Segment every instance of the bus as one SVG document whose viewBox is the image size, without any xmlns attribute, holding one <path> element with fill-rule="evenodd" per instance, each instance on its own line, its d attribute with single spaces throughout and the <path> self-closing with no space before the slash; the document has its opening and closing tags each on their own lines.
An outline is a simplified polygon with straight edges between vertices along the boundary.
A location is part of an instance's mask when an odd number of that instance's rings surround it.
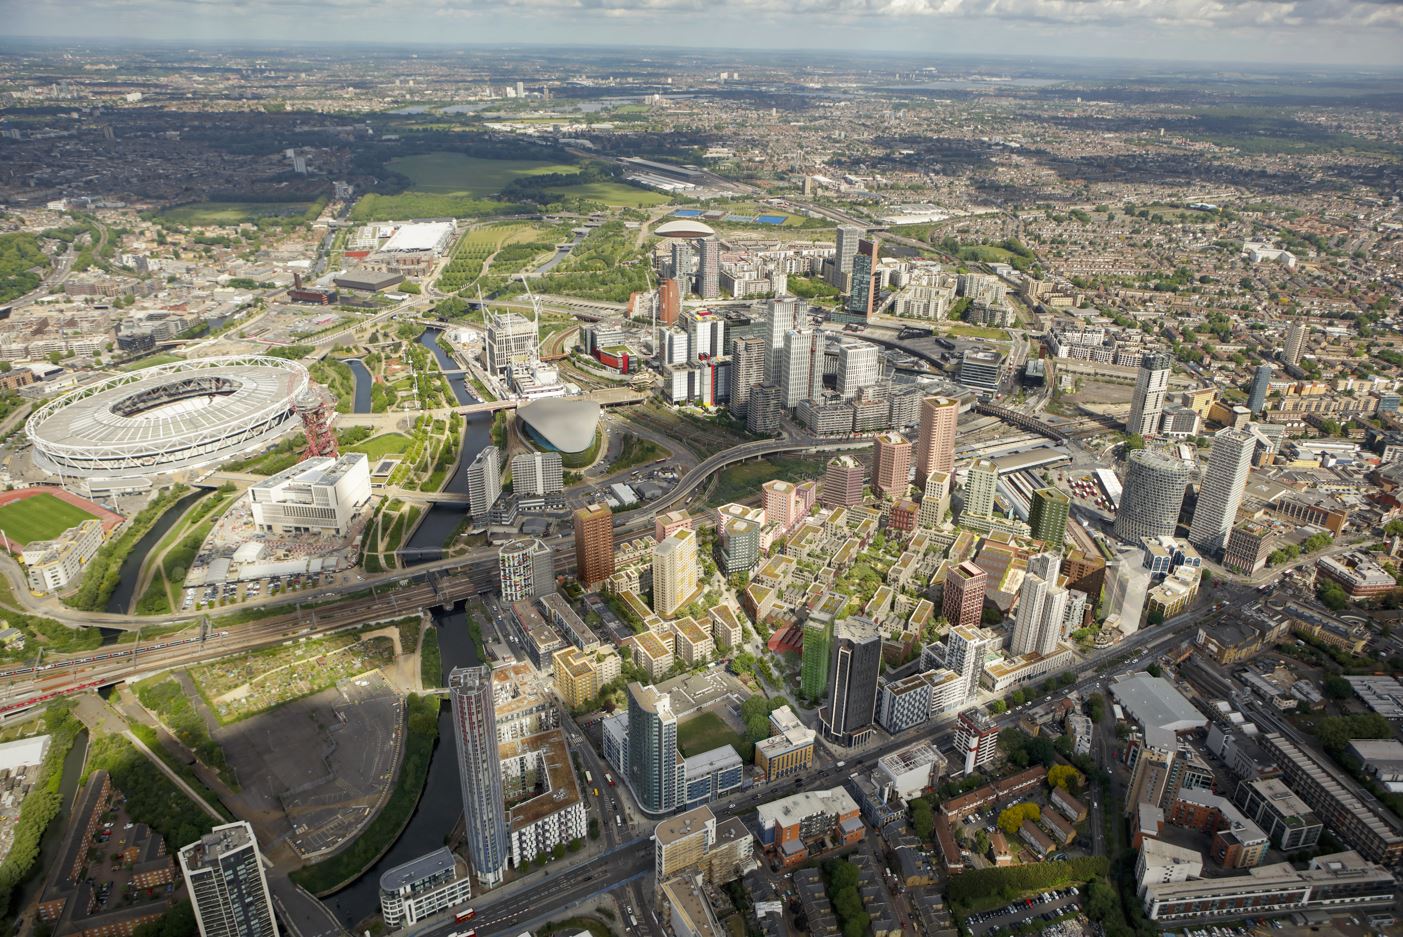
<svg viewBox="0 0 1403 937">
<path fill-rule="evenodd" d="M 476 910 L 470 906 L 457 912 L 454 917 L 455 923 L 463 923 L 476 917 Z"/>
<path fill-rule="evenodd" d="M 585 778 L 588 785 L 592 786 L 593 784 L 592 775 L 590 771 L 586 769 L 585 774 Z"/>
</svg>

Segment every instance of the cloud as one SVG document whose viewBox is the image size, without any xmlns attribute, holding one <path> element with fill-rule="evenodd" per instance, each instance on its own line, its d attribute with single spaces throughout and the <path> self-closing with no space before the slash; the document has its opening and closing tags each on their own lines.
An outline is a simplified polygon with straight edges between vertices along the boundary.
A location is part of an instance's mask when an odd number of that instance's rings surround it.
<svg viewBox="0 0 1403 937">
<path fill-rule="evenodd" d="M 821 14 L 832 22 L 862 23 L 877 20 L 994 20 L 1009 24 L 1025 22 L 1109 27 L 1134 24 L 1165 27 L 1299 27 L 1326 26 L 1403 28 L 1403 0 L 426 0 L 206 0 L 57 0 L 38 7 L 81 9 L 95 6 L 176 16 L 193 11 L 231 15 L 279 14 L 292 10 L 332 10 L 344 14 L 363 13 L 375 16 L 478 15 L 525 11 L 584 16 L 610 12 L 659 17 L 688 12 L 737 19 L 789 20 Z M 18 10 L 19 0 L 3 0 L 0 10 L 13 4 Z"/>
</svg>

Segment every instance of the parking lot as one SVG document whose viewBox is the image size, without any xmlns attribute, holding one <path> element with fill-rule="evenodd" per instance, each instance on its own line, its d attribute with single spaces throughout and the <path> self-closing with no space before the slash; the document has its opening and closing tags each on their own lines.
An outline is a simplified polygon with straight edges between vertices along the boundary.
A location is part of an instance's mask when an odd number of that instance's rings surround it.
<svg viewBox="0 0 1403 937">
<path fill-rule="evenodd" d="M 303 857 L 324 853 L 353 837 L 369 820 L 382 793 L 392 781 L 403 740 L 402 700 L 378 673 L 366 675 L 218 730 L 216 735 L 243 784 L 242 793 L 252 805 L 284 819 L 287 839 Z"/>
<path fill-rule="evenodd" d="M 225 604 L 234 603 L 267 595 L 276 595 L 286 591 L 299 591 L 319 588 L 323 582 L 323 575 L 293 575 L 288 577 L 276 576 L 247 581 L 235 581 L 184 588 L 182 595 L 180 611 L 191 611 L 198 604 L 203 607 L 220 604 L 221 598 Z"/>
<path fill-rule="evenodd" d="M 1080 931 L 1066 922 L 1053 923 L 1059 918 L 1080 911 L 1081 889 L 1076 886 L 1056 891 L 1050 891 L 1014 902 L 1001 908 L 972 915 L 965 920 L 974 937 L 990 937 L 1001 932 L 1010 932 L 1013 928 L 1040 920 L 1051 926 L 1045 933 L 1053 934 L 1052 926 L 1058 928 L 1053 937 L 1074 937 Z"/>
</svg>

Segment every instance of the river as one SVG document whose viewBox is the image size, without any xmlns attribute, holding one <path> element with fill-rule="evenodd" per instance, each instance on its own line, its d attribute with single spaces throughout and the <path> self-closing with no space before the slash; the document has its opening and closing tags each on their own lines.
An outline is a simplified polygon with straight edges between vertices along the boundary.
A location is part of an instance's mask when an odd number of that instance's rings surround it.
<svg viewBox="0 0 1403 937">
<path fill-rule="evenodd" d="M 373 378 L 363 361 L 357 358 L 345 359 L 345 363 L 352 373 L 355 381 L 355 386 L 352 413 L 372 413 L 372 392 Z"/>
<path fill-rule="evenodd" d="M 444 846 L 449 833 L 460 820 L 462 809 L 451 709 L 446 700 L 441 706 L 438 722 L 438 740 L 434 748 L 422 798 L 402 834 L 386 854 L 350 886 L 323 900 L 329 909 L 355 933 L 354 927 L 379 910 L 379 879 L 386 870 Z M 437 611 L 444 684 L 451 669 L 480 663 L 467 627 L 466 615 L 460 605 L 450 612 Z"/>
<path fill-rule="evenodd" d="M 205 489 L 198 489 L 183 497 L 163 514 L 153 526 L 136 544 L 123 561 L 119 571 L 119 581 L 103 610 L 108 613 L 127 614 L 134 598 L 143 562 L 160 540 L 191 505 L 196 500 L 212 493 Z"/>
<path fill-rule="evenodd" d="M 435 505 L 430 508 L 400 553 L 402 560 L 410 566 L 440 558 L 444 547 L 462 526 L 466 509 L 459 505 Z M 447 491 L 467 491 L 466 471 L 473 458 L 490 443 L 493 415 L 484 413 L 468 417 L 464 430 L 464 440 L 459 460 L 443 488 Z M 444 371 L 458 370 L 460 366 L 438 342 L 442 329 L 428 329 L 419 337 L 419 342 L 431 351 Z M 478 399 L 469 390 L 465 374 L 453 374 L 446 377 L 459 404 L 477 403 Z"/>
</svg>

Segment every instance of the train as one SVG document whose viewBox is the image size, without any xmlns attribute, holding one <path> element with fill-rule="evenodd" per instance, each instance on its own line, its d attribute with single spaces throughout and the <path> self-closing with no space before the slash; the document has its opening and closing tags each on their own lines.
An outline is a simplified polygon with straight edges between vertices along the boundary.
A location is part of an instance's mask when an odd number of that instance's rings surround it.
<svg viewBox="0 0 1403 937">
<path fill-rule="evenodd" d="M 84 657 L 52 662 L 38 666 L 31 665 L 18 667 L 0 672 L 0 678 L 36 673 L 42 673 L 50 670 L 95 663 L 107 660 L 155 651 L 183 645 L 199 643 L 206 638 L 199 636 L 192 636 L 187 638 L 151 644 L 130 649 L 115 649 Z M 208 637 L 223 637 L 229 635 L 228 631 L 212 632 Z"/>
<path fill-rule="evenodd" d="M 0 705 L 0 715 L 22 710 L 68 695 L 99 687 L 101 681 L 94 681 L 38 695 L 16 702 Z"/>
</svg>

